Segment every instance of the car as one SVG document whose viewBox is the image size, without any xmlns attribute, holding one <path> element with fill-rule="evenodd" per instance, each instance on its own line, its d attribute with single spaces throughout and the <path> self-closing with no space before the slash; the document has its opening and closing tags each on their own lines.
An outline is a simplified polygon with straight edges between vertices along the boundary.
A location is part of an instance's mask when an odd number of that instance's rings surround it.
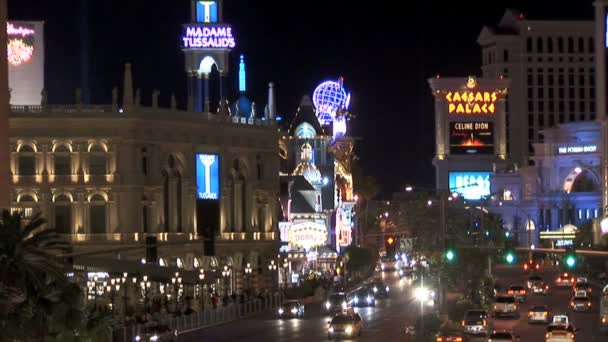
<svg viewBox="0 0 608 342">
<path fill-rule="evenodd" d="M 542 277 L 537 275 L 533 275 L 527 278 L 526 284 L 528 289 L 531 290 L 533 286 L 539 284 L 544 281 Z"/>
<path fill-rule="evenodd" d="M 331 294 L 325 303 L 324 305 L 326 310 L 326 311 L 333 312 L 339 312 L 339 311 L 347 309 L 348 305 L 348 302 L 346 294 L 342 292 Z"/>
<path fill-rule="evenodd" d="M 587 282 L 578 282 L 574 284 L 573 289 L 573 293 L 575 293 L 579 291 L 584 291 L 589 295 L 591 295 L 592 291 L 592 285 Z"/>
<path fill-rule="evenodd" d="M 570 318 L 568 313 L 561 313 L 559 314 L 554 314 L 551 324 L 570 324 L 571 322 Z"/>
<path fill-rule="evenodd" d="M 582 290 L 584 291 L 577 291 L 570 301 L 570 306 L 574 311 L 579 312 L 587 312 L 591 311 L 592 303 L 591 298 L 587 295 L 586 291 Z"/>
<path fill-rule="evenodd" d="M 513 285 L 507 289 L 507 293 L 508 295 L 512 295 L 520 302 L 525 302 L 527 298 L 527 294 L 526 290 L 523 286 Z"/>
<path fill-rule="evenodd" d="M 519 341 L 520 337 L 519 336 L 514 334 L 513 332 L 505 330 L 501 330 L 497 331 L 492 331 L 489 335 L 487 339 L 488 342 L 510 342 Z"/>
<path fill-rule="evenodd" d="M 372 290 L 371 292 L 366 288 L 360 288 L 351 295 L 350 295 L 347 303 L 354 307 L 358 307 L 375 306 L 376 302 L 375 297 Z"/>
<path fill-rule="evenodd" d="M 138 342 L 165 342 L 169 341 L 173 342 L 178 340 L 178 334 L 177 330 L 171 329 L 166 325 L 160 324 L 150 324 L 145 326 L 144 327 L 143 332 L 139 333 L 134 337 L 133 341 Z"/>
<path fill-rule="evenodd" d="M 545 335 L 545 342 L 574 342 L 576 339 L 576 333 L 580 330 L 569 324 L 552 324 L 547 327 Z"/>
<path fill-rule="evenodd" d="M 396 271 L 397 261 L 394 257 L 387 256 L 385 256 L 381 258 L 381 269 L 383 272 Z"/>
<path fill-rule="evenodd" d="M 439 342 L 467 342 L 468 340 L 467 336 L 462 332 L 458 330 L 450 329 L 452 330 L 448 330 L 440 331 L 436 336 L 436 341 Z"/>
<path fill-rule="evenodd" d="M 556 278 L 555 285 L 558 287 L 571 287 L 575 282 L 575 277 L 568 273 L 566 272 L 561 274 Z"/>
<path fill-rule="evenodd" d="M 542 306 L 538 305 L 540 306 L 531 306 L 528 312 L 528 323 L 530 324 L 537 323 L 541 323 L 546 324 L 550 322 L 550 312 L 547 306 Z"/>
<path fill-rule="evenodd" d="M 300 318 L 304 317 L 305 308 L 303 304 L 296 300 L 288 300 L 283 303 L 279 308 L 277 312 L 279 318 Z"/>
<path fill-rule="evenodd" d="M 487 334 L 490 330 L 489 314 L 486 310 L 478 309 L 476 310 L 470 310 L 466 311 L 462 320 L 461 324 L 463 330 L 465 334 Z"/>
<path fill-rule="evenodd" d="M 499 295 L 496 299 L 493 305 L 492 315 L 495 317 L 504 316 L 509 316 L 519 318 L 519 306 L 515 297 L 511 295 Z"/>
<path fill-rule="evenodd" d="M 398 273 L 399 273 L 399 278 L 401 279 L 405 278 L 409 279 L 413 279 L 414 277 L 414 275 L 413 268 L 409 266 L 407 267 L 401 268 Z"/>
<path fill-rule="evenodd" d="M 332 320 L 328 322 L 329 326 L 327 331 L 328 335 L 328 339 L 339 337 L 344 337 L 348 338 L 361 335 L 363 327 L 363 322 L 361 317 L 351 309 L 339 314 L 334 316 Z"/>
<path fill-rule="evenodd" d="M 540 271 L 541 267 L 540 264 L 533 260 L 528 260 L 523 264 L 523 268 L 524 272 L 529 272 L 536 271 L 536 272 Z"/>
<path fill-rule="evenodd" d="M 387 298 L 389 295 L 390 291 L 390 287 L 382 282 L 378 281 L 374 281 L 376 282 L 373 282 L 368 285 L 368 289 L 372 291 L 376 297 L 382 297 Z"/>
</svg>

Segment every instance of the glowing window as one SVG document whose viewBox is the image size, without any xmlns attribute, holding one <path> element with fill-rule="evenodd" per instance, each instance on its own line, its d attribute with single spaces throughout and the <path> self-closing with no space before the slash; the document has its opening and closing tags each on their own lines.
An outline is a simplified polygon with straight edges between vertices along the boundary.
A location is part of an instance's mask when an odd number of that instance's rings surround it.
<svg viewBox="0 0 608 342">
<path fill-rule="evenodd" d="M 310 124 L 306 123 L 302 123 L 296 128 L 295 132 L 295 136 L 298 138 L 311 139 L 315 137 L 316 136 L 316 132 L 315 130 Z"/>
</svg>

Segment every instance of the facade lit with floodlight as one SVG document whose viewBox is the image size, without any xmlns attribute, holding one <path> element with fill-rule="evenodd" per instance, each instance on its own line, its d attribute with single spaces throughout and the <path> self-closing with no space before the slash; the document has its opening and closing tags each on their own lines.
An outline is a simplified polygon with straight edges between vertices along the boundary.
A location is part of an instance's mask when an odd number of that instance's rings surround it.
<svg viewBox="0 0 608 342">
<path fill-rule="evenodd" d="M 278 224 L 276 217 L 279 190 L 277 144 L 279 137 L 276 123 L 268 112 L 245 117 L 230 113 L 226 93 L 216 100 L 205 94 L 209 93 L 206 71 L 225 73 L 228 69 L 228 46 L 203 48 L 183 46 L 187 66 L 197 66 L 195 75 L 188 69 L 188 103 L 179 106 L 173 94 L 168 108 L 159 107 L 159 91 L 152 91 L 152 106 L 142 106 L 140 91 L 134 89 L 130 63 L 125 66 L 121 100 L 116 87 L 112 92 L 112 104 L 93 106 L 83 104 L 80 92 L 76 90 L 75 103 L 68 105 L 33 104 L 12 106 L 10 113 L 10 191 L 11 207 L 29 217 L 39 210 L 48 221 L 48 225 L 73 243 L 75 254 L 86 253 L 91 255 L 74 258 L 75 267 L 92 267 L 112 273 L 139 273 L 142 259 L 161 278 L 180 270 L 188 282 L 198 281 L 196 275 L 188 277 L 188 271 L 205 270 L 208 290 L 223 293 L 241 293 L 244 267 L 249 263 L 254 270 L 250 280 L 254 288 L 271 287 L 272 275 L 262 271 L 279 250 Z M 222 22 L 221 1 L 206 1 L 213 6 L 198 6 L 199 1 L 192 1 L 193 21 L 203 18 L 198 27 L 216 27 Z M 230 269 L 230 281 L 222 282 L 217 272 L 226 266 Z M 157 245 L 155 254 L 145 247 L 145 243 Z M 204 15 L 196 11 L 214 8 L 216 12 Z M 275 98 L 271 84 L 269 99 Z M 215 35 L 233 32 L 216 30 Z"/>
</svg>

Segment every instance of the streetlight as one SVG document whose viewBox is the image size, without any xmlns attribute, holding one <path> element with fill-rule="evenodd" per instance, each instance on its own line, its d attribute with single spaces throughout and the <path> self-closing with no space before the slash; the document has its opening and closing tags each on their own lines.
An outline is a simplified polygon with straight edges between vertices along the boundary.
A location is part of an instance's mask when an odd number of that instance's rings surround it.
<svg viewBox="0 0 608 342">
<path fill-rule="evenodd" d="M 225 297 L 228 297 L 228 282 L 231 272 L 227 265 L 225 265 L 222 272 L 222 276 L 224 280 Z"/>
<path fill-rule="evenodd" d="M 287 259 L 284 259 L 283 265 L 283 274 L 284 286 L 284 290 L 286 290 L 289 279 L 288 269 L 289 265 L 289 263 Z"/>
<path fill-rule="evenodd" d="M 244 270 L 246 279 L 247 281 L 247 289 L 248 295 L 250 295 L 251 289 L 251 278 L 252 270 L 250 262 L 249 264 L 248 262 Z"/>
<path fill-rule="evenodd" d="M 274 260 L 271 260 L 269 266 L 268 264 L 268 269 L 271 273 L 271 279 L 273 288 L 274 290 L 275 284 L 274 277 L 276 273 L 278 272 L 277 270 L 277 265 L 276 265 Z M 278 280 L 277 278 L 277 282 L 278 284 Z M 273 271 L 277 271 L 277 272 L 276 272 Z"/>
<path fill-rule="evenodd" d="M 175 294 L 175 311 L 179 310 L 178 309 L 179 303 L 179 295 L 181 288 L 182 279 L 179 275 L 179 272 L 175 272 L 175 276 L 171 278 L 171 280 Z"/>
<path fill-rule="evenodd" d="M 204 290 L 204 286 L 205 272 L 203 268 L 200 268 L 199 271 L 198 277 L 200 281 L 200 289 L 199 294 L 201 302 L 201 311 L 204 310 L 204 303 L 205 299 Z"/>
</svg>

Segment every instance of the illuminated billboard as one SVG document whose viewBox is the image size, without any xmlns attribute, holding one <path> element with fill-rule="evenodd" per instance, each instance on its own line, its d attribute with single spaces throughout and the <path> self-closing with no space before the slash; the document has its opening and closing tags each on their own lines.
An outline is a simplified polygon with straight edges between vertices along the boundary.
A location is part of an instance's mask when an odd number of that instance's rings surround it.
<svg viewBox="0 0 608 342">
<path fill-rule="evenodd" d="M 218 21 L 218 6 L 217 1 L 197 1 L 196 10 L 197 22 L 214 23 Z"/>
<path fill-rule="evenodd" d="M 292 246 L 301 247 L 307 250 L 314 247 L 325 245 L 328 235 L 327 229 L 324 223 L 312 222 L 304 222 L 294 223 L 290 228 L 288 234 L 288 241 Z"/>
<path fill-rule="evenodd" d="M 448 112 L 452 114 L 492 114 L 496 112 L 496 102 L 498 98 L 498 93 L 495 91 L 491 92 L 485 91 L 472 91 L 460 91 L 448 92 L 445 97 L 448 104 Z"/>
<path fill-rule="evenodd" d="M 450 143 L 450 154 L 494 154 L 493 123 L 489 122 L 450 122 L 450 135 L 449 139 Z"/>
<path fill-rule="evenodd" d="M 218 25 L 196 24 L 187 24 L 183 26 L 183 31 L 181 39 L 182 41 L 182 48 L 188 49 L 193 48 L 218 49 L 230 49 L 235 47 L 235 39 L 233 36 L 231 26 L 226 24 Z"/>
<path fill-rule="evenodd" d="M 9 78 L 9 88 L 11 89 L 10 102 L 13 105 L 40 105 L 44 86 L 44 45 L 43 22 L 16 21 L 12 21 L 7 23 L 7 51 Z"/>
<path fill-rule="evenodd" d="M 220 180 L 219 176 L 220 168 L 219 154 L 196 154 L 196 177 L 197 199 L 210 200 L 218 200 L 220 195 Z"/>
<path fill-rule="evenodd" d="M 478 200 L 482 197 L 490 195 L 490 178 L 491 172 L 481 171 L 459 171 L 457 172 L 449 172 L 449 185 L 450 191 L 456 192 L 463 196 L 466 200 Z"/>
</svg>

